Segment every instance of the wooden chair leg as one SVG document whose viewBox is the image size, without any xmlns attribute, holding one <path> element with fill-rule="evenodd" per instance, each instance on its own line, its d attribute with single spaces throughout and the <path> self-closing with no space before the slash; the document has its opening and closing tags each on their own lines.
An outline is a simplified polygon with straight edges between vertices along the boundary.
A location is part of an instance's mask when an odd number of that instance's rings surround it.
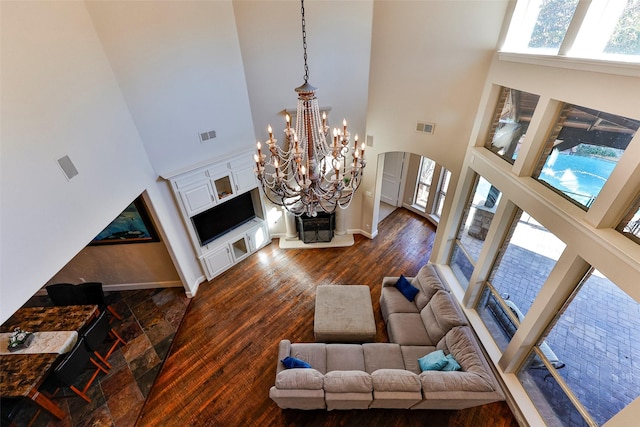
<svg viewBox="0 0 640 427">
<path fill-rule="evenodd" d="M 111 305 L 107 305 L 106 307 L 109 312 L 116 318 L 119 320 L 122 320 L 122 316 L 118 313 L 116 311 Z"/>
</svg>

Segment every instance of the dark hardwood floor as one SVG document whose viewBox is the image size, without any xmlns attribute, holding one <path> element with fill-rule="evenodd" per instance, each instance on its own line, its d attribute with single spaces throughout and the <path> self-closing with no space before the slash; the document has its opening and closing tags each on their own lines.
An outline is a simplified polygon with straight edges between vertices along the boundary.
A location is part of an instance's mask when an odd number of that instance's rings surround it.
<svg viewBox="0 0 640 427">
<path fill-rule="evenodd" d="M 299 426 L 518 426 L 505 402 L 459 411 L 368 410 L 362 411 L 315 411 L 281 410 L 268 396 L 269 388 L 274 384 L 278 343 L 283 338 L 294 342 L 313 341 L 313 321 L 315 290 L 317 286 L 327 284 L 364 284 L 370 286 L 377 327 L 376 341 L 385 342 L 387 337 L 379 306 L 381 278 L 385 276 L 414 275 L 428 260 L 434 236 L 434 228 L 428 221 L 404 209 L 398 209 L 380 224 L 378 237 L 371 240 L 356 234 L 354 246 L 346 248 L 280 250 L 277 240 L 212 281 L 202 284 L 189 306 L 166 359 L 137 421 L 137 426 Z"/>
</svg>

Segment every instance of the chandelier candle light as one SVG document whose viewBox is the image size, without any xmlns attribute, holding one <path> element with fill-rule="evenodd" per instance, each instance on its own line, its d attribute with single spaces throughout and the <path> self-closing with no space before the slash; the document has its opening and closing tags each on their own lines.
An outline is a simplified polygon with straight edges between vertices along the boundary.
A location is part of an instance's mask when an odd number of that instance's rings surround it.
<svg viewBox="0 0 640 427">
<path fill-rule="evenodd" d="M 268 199 L 273 203 L 285 208 L 296 216 L 304 214 L 314 217 L 321 211 L 331 213 L 338 207 L 345 209 L 350 205 L 353 196 L 361 181 L 362 171 L 366 164 L 364 156 L 365 143 L 358 146 L 358 136 L 355 134 L 353 146 L 350 146 L 350 133 L 347 127 L 347 120 L 343 120 L 342 129 L 333 128 L 333 143 L 327 143 L 328 127 L 326 112 L 321 113 L 315 93 L 316 88 L 308 83 L 309 73 L 307 62 L 307 51 L 304 6 L 304 0 L 301 0 L 302 31 L 304 56 L 304 83 L 295 89 L 298 95 L 295 129 L 291 127 L 291 116 L 286 113 L 286 126 L 284 130 L 286 145 L 284 149 L 278 145 L 270 125 L 268 127 L 269 138 L 266 142 L 268 153 L 263 153 L 261 141 L 257 141 L 257 154 L 253 156 L 256 163 L 256 174 Z"/>
</svg>

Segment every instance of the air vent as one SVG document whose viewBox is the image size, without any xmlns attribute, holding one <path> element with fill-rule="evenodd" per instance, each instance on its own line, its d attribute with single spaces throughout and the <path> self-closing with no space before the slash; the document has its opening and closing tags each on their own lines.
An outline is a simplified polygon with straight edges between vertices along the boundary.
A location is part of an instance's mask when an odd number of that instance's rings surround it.
<svg viewBox="0 0 640 427">
<path fill-rule="evenodd" d="M 366 146 L 372 147 L 373 145 L 373 136 L 371 135 L 366 135 Z"/>
<path fill-rule="evenodd" d="M 212 131 L 203 132 L 199 134 L 200 140 L 203 143 L 208 141 L 209 140 L 216 138 L 216 131 L 214 130 L 210 130 Z"/>
<path fill-rule="evenodd" d="M 68 181 L 75 176 L 78 175 L 78 171 L 68 155 L 67 155 L 57 160 L 58 163 L 66 177 Z"/>
<path fill-rule="evenodd" d="M 416 130 L 423 133 L 432 134 L 434 133 L 435 124 L 431 123 L 418 122 L 417 125 Z"/>
</svg>

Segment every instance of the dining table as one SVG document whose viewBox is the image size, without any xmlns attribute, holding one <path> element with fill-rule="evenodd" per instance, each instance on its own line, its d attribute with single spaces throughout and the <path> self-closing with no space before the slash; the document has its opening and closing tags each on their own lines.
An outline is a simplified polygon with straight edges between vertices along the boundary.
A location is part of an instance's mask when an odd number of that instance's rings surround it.
<svg viewBox="0 0 640 427">
<path fill-rule="evenodd" d="M 39 353 L 21 352 L 12 353 L 4 352 L 0 353 L 0 397 L 17 397 L 30 399 L 46 411 L 60 420 L 65 418 L 65 412 L 46 395 L 39 390 L 42 384 L 55 367 L 57 362 L 63 355 L 56 351 Z M 24 307 L 18 310 L 0 326 L 0 333 L 13 332 L 17 326 L 23 331 L 34 332 L 76 331 L 79 335 L 98 313 L 98 305 L 74 305 L 72 306 L 35 307 Z"/>
</svg>

